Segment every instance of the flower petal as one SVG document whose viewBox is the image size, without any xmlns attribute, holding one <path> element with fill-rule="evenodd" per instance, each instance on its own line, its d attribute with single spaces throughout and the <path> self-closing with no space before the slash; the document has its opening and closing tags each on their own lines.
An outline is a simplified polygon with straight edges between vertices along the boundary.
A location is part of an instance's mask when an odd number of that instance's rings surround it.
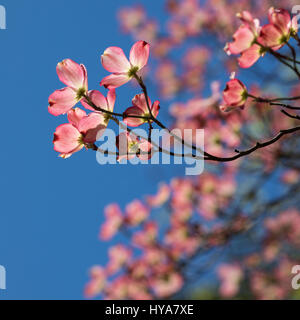
<svg viewBox="0 0 300 320">
<path fill-rule="evenodd" d="M 269 19 L 270 23 L 277 27 L 281 32 L 282 34 L 287 35 L 289 34 L 291 23 L 291 19 L 290 15 L 288 11 L 284 9 L 274 9 L 272 6 L 269 10 Z"/>
<path fill-rule="evenodd" d="M 142 160 L 147 160 L 151 158 L 152 156 L 152 154 L 150 153 L 152 146 L 152 144 L 146 140 L 142 140 L 141 144 L 140 142 L 139 144 L 139 148 L 141 153 L 137 156 Z"/>
<path fill-rule="evenodd" d="M 136 66 L 140 69 L 139 70 L 143 68 L 147 63 L 148 62 L 149 54 L 150 47 L 148 43 L 144 41 L 137 41 L 132 47 L 130 53 L 130 64 L 131 62 L 132 66 Z"/>
<path fill-rule="evenodd" d="M 57 128 L 54 134 L 54 138 L 53 140 L 54 146 L 54 150 L 61 153 L 66 154 L 73 153 L 73 151 L 77 149 L 80 145 L 79 139 L 80 141 L 81 136 L 80 132 L 71 124 L 63 124 L 58 127 Z"/>
<path fill-rule="evenodd" d="M 138 94 L 137 96 L 136 94 L 132 101 L 133 106 L 136 106 L 140 108 L 144 113 L 145 114 L 149 114 L 148 106 L 146 101 L 145 96 L 144 94 Z M 151 101 L 149 97 L 148 96 L 148 101 L 150 107 L 151 105 Z"/>
<path fill-rule="evenodd" d="M 152 114 L 155 118 L 157 118 L 160 108 L 160 103 L 159 101 L 155 101 L 152 106 L 151 108 Z"/>
<path fill-rule="evenodd" d="M 108 109 L 107 100 L 101 92 L 97 90 L 91 90 L 93 91 L 89 91 L 88 95 L 93 104 L 98 107 L 106 110 Z M 85 108 L 95 111 L 95 109 L 87 103 L 86 99 L 83 99 L 81 102 Z"/>
<path fill-rule="evenodd" d="M 259 45 L 255 44 L 248 49 L 244 51 L 238 59 L 239 66 L 242 68 L 248 68 L 252 66 L 260 57 L 261 56 L 260 51 L 261 47 Z"/>
<path fill-rule="evenodd" d="M 80 64 L 81 69 L 82 67 L 83 75 L 84 75 L 83 86 L 86 90 L 87 92 L 88 88 L 88 79 L 86 67 L 82 64 Z"/>
<path fill-rule="evenodd" d="M 117 161 L 121 161 L 123 159 L 129 159 L 128 156 L 128 148 L 131 141 L 130 140 L 129 134 L 127 130 L 126 132 L 121 132 L 116 138 L 116 145 L 119 151 L 119 157 L 118 155 Z"/>
<path fill-rule="evenodd" d="M 116 94 L 115 89 L 110 89 L 112 90 L 109 90 L 107 97 L 108 106 L 108 110 L 112 112 L 113 112 L 116 98 Z"/>
<path fill-rule="evenodd" d="M 84 118 L 86 116 L 86 112 L 83 110 L 79 108 L 75 108 L 68 111 L 68 121 L 72 124 L 78 129 L 79 123 L 83 117 Z"/>
<path fill-rule="evenodd" d="M 258 38 L 258 42 L 262 44 L 263 46 L 268 47 L 275 47 L 280 46 L 283 44 L 282 41 L 282 34 L 278 28 L 272 24 L 266 24 L 268 25 L 264 25 L 261 30 L 260 37 Z"/>
<path fill-rule="evenodd" d="M 141 117 L 145 116 L 144 111 L 138 107 L 136 106 L 132 106 L 134 107 L 129 107 L 126 111 L 125 109 L 123 122 L 127 125 L 133 127 L 137 127 L 145 123 L 144 119 L 129 117 L 131 115 L 137 116 L 141 116 Z"/>
<path fill-rule="evenodd" d="M 118 47 L 108 47 L 104 52 L 101 57 L 101 61 L 104 68 L 108 71 L 114 73 L 127 73 L 131 67 L 131 66 L 122 49 Z"/>
<path fill-rule="evenodd" d="M 93 112 L 88 115 L 81 120 L 78 127 L 79 131 L 84 135 L 84 142 L 87 143 L 93 143 L 100 137 L 99 134 L 101 134 L 101 130 L 103 130 L 102 134 L 103 133 L 106 126 L 105 124 L 103 115 L 99 113 Z"/>
<path fill-rule="evenodd" d="M 127 74 L 112 74 L 102 79 L 102 81 L 100 83 L 101 86 L 103 86 L 108 89 L 113 89 L 121 86 L 129 81 L 130 79 Z"/>
<path fill-rule="evenodd" d="M 237 79 L 233 79 L 227 82 L 225 90 L 223 92 L 223 98 L 225 102 L 228 106 L 236 106 L 234 107 L 243 106 L 244 104 L 246 99 L 244 93 L 246 92 L 246 88 L 242 82 Z"/>
<path fill-rule="evenodd" d="M 298 17 L 296 16 L 294 16 L 291 21 L 291 32 L 293 33 L 297 33 L 298 31 Z"/>
<path fill-rule="evenodd" d="M 77 90 L 84 87 L 85 88 L 86 83 L 87 79 L 86 70 L 84 66 L 80 65 L 72 60 L 70 59 L 66 59 L 57 64 L 57 73 L 60 80 L 61 81 L 69 87 L 70 87 L 76 91 Z"/>
<path fill-rule="evenodd" d="M 228 51 L 232 54 L 238 54 L 247 49 L 251 46 L 253 41 L 255 37 L 253 33 L 248 26 L 242 25 L 234 34 L 233 36 L 234 40 L 233 42 L 228 44 Z"/>
<path fill-rule="evenodd" d="M 65 113 L 71 109 L 77 102 L 76 96 L 76 92 L 67 86 L 66 88 L 61 89 L 56 91 L 50 95 L 49 100 L 49 104 L 48 111 L 53 115 L 57 116 Z"/>
</svg>

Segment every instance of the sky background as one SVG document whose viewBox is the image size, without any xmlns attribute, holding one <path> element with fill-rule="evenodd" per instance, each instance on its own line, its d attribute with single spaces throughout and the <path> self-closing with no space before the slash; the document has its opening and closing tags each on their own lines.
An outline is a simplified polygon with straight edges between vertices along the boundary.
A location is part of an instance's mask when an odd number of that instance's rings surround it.
<svg viewBox="0 0 300 320">
<path fill-rule="evenodd" d="M 99 226 L 103 220 L 103 207 L 112 202 L 118 202 L 123 206 L 130 201 L 143 195 L 156 193 L 159 181 L 169 181 L 175 170 L 177 175 L 183 172 L 183 168 L 160 166 L 100 166 L 96 161 L 96 154 L 92 151 L 78 153 L 66 160 L 60 159 L 53 150 L 52 137 L 56 127 L 66 121 L 65 116 L 55 117 L 47 113 L 48 96 L 55 90 L 63 87 L 56 75 L 56 64 L 66 57 L 86 65 L 89 78 L 89 89 L 100 89 L 99 82 L 107 73 L 100 64 L 100 55 L 109 45 L 121 46 L 127 54 L 133 42 L 129 36 L 124 36 L 120 31 L 116 16 L 118 9 L 122 6 L 140 2 L 145 6 L 150 14 L 160 19 L 164 16 L 163 1 L 125 1 L 121 0 L 105 1 L 53 0 L 49 1 L 33 0 L 1 0 L 0 4 L 5 6 L 7 13 L 7 30 L 0 30 L 1 51 L 1 128 L 2 138 L 0 178 L 0 264 L 7 269 L 7 291 L 0 290 L 0 299 L 82 299 L 84 286 L 88 279 L 88 270 L 92 265 L 106 263 L 108 244 L 98 241 Z M 120 111 L 129 106 L 131 99 L 138 92 L 130 86 L 124 86 L 117 91 L 116 110 Z"/>
</svg>

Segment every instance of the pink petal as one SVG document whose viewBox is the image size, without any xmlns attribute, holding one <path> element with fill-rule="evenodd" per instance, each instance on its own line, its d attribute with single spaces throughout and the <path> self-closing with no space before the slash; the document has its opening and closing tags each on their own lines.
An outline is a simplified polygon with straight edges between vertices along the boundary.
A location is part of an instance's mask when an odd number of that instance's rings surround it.
<svg viewBox="0 0 300 320">
<path fill-rule="evenodd" d="M 242 13 L 238 13 L 237 16 L 245 25 L 249 27 L 255 36 L 259 33 L 260 28 L 259 26 L 260 24 L 258 19 L 254 19 L 251 14 L 251 13 L 247 11 L 243 11 Z"/>
<path fill-rule="evenodd" d="M 84 294 L 86 298 L 92 298 L 100 294 L 101 292 L 104 288 L 106 284 L 106 273 L 105 269 L 99 266 L 96 266 L 91 269 L 90 274 L 91 279 L 90 280 L 86 285 L 84 290 Z"/>
<path fill-rule="evenodd" d="M 75 108 L 68 111 L 68 121 L 72 124 L 78 129 L 79 123 L 83 117 L 84 118 L 86 116 L 86 112 L 83 110 L 79 108 Z"/>
<path fill-rule="evenodd" d="M 155 118 L 157 118 L 160 108 L 160 104 L 159 106 L 160 102 L 159 101 L 155 101 L 152 106 L 151 108 L 152 114 Z"/>
<path fill-rule="evenodd" d="M 80 64 L 80 66 L 82 69 L 84 77 L 83 86 L 86 90 L 87 92 L 88 88 L 88 79 L 86 67 L 82 64 Z"/>
<path fill-rule="evenodd" d="M 255 44 L 248 48 L 250 49 L 245 50 L 242 54 L 238 59 L 239 66 L 242 68 L 248 68 L 252 66 L 260 57 L 261 56 L 260 52 L 261 48 L 259 45 Z"/>
<path fill-rule="evenodd" d="M 108 109 L 107 102 L 107 101 L 103 94 L 100 92 L 96 90 L 91 90 L 93 91 L 89 91 L 88 95 L 90 99 L 96 106 L 106 110 Z M 85 108 L 95 111 L 95 109 L 87 103 L 86 99 L 82 99 L 81 103 L 82 103 Z"/>
<path fill-rule="evenodd" d="M 244 105 L 245 100 L 243 96 L 244 92 L 246 91 L 246 87 L 244 86 L 242 82 L 237 79 L 233 79 L 228 82 L 227 82 L 225 90 L 223 92 L 223 98 L 226 104 L 226 105 L 231 106 L 236 106 L 236 107 Z"/>
<path fill-rule="evenodd" d="M 66 88 L 60 89 L 61 90 L 56 90 L 54 93 L 50 95 L 49 100 L 49 104 L 48 111 L 53 115 L 57 116 L 65 113 L 71 109 L 77 102 L 76 96 L 76 92 L 67 86 Z"/>
<path fill-rule="evenodd" d="M 129 81 L 130 79 L 127 74 L 112 74 L 102 79 L 102 81 L 100 83 L 101 86 L 103 86 L 108 89 L 113 89 L 121 86 Z"/>
<path fill-rule="evenodd" d="M 274 47 L 282 45 L 281 41 L 283 35 L 278 28 L 277 28 L 272 24 L 267 24 L 262 27 L 259 39 L 258 40 L 263 46 L 268 47 Z"/>
<path fill-rule="evenodd" d="M 137 41 L 132 47 L 130 53 L 130 61 L 132 65 L 132 66 L 136 66 L 140 69 L 139 70 L 143 68 L 147 63 L 148 62 L 149 54 L 150 47 L 148 43 L 144 41 Z"/>
<path fill-rule="evenodd" d="M 247 49 L 251 46 L 253 41 L 255 37 L 253 33 L 248 26 L 243 25 L 233 34 L 234 42 L 228 44 L 228 51 L 233 54 L 238 54 Z"/>
<path fill-rule="evenodd" d="M 138 155 L 138 157 L 142 160 L 146 160 L 150 159 L 152 155 L 148 152 L 150 152 L 152 147 L 151 143 L 146 140 L 142 140 L 144 141 L 139 144 L 140 151 L 141 149 L 141 154 Z"/>
<path fill-rule="evenodd" d="M 138 94 L 137 96 L 136 94 L 132 101 L 133 106 L 139 107 L 144 113 L 145 114 L 149 114 L 147 103 L 144 94 Z M 148 101 L 150 107 L 151 105 L 151 101 L 149 97 L 148 96 Z"/>
<path fill-rule="evenodd" d="M 131 202 L 126 206 L 126 216 L 125 218 L 127 223 L 128 223 L 132 226 L 136 226 L 147 219 L 149 215 L 149 210 L 142 202 L 138 200 L 135 200 Z"/>
<path fill-rule="evenodd" d="M 128 156 L 128 150 L 129 144 L 133 141 L 130 136 L 130 134 L 126 131 L 127 132 L 122 132 L 117 136 L 116 141 L 116 145 L 119 151 L 120 156 L 119 156 L 117 160 L 120 161 L 123 159 L 129 159 Z M 132 158 L 135 156 L 131 157 Z"/>
<path fill-rule="evenodd" d="M 66 154 L 71 153 L 75 150 L 77 151 L 78 147 L 80 147 L 80 143 L 81 135 L 79 131 L 71 124 L 64 124 L 57 127 L 57 128 L 54 134 L 54 138 L 53 140 L 54 146 L 54 150 L 58 152 L 64 153 Z"/>
<path fill-rule="evenodd" d="M 140 142 L 139 144 L 140 150 L 144 152 L 149 152 L 151 150 L 152 146 L 152 145 L 149 141 L 145 140 L 142 140 L 141 144 Z"/>
<path fill-rule="evenodd" d="M 115 89 L 110 89 L 112 90 L 109 90 L 107 97 L 108 106 L 108 110 L 112 112 L 113 112 L 116 98 L 116 94 Z"/>
<path fill-rule="evenodd" d="M 136 106 L 132 106 L 134 107 L 129 107 L 124 113 L 124 120 L 123 120 L 126 125 L 133 127 L 137 127 L 145 123 L 144 119 L 135 118 L 129 117 L 129 115 L 140 116 L 145 116 L 143 110 Z"/>
<path fill-rule="evenodd" d="M 80 101 L 84 108 L 89 109 L 87 110 L 95 111 L 95 109 L 91 106 L 89 105 L 85 98 L 82 98 L 84 99 L 80 99 L 82 100 Z"/>
<path fill-rule="evenodd" d="M 147 197 L 147 203 L 152 207 L 159 207 L 163 205 L 169 198 L 171 193 L 171 189 L 170 188 L 167 184 L 163 183 L 164 184 L 161 184 L 158 191 L 156 195 Z"/>
<path fill-rule="evenodd" d="M 80 122 L 78 128 L 80 132 L 84 135 L 84 142 L 89 143 L 94 143 L 100 136 L 101 132 L 103 133 L 106 126 L 104 122 L 104 118 L 102 114 L 94 112 L 83 118 Z"/>
<path fill-rule="evenodd" d="M 57 64 L 57 73 L 60 80 L 61 81 L 69 87 L 70 87 L 75 90 L 77 90 L 81 88 L 85 88 L 86 83 L 87 79 L 86 70 L 84 66 L 78 64 L 72 60 L 70 59 L 66 59 Z"/>
<path fill-rule="evenodd" d="M 247 23 L 251 23 L 253 22 L 253 18 L 250 12 L 245 10 L 243 11 L 241 12 L 243 13 L 238 13 L 237 15 L 239 19 L 241 19 L 242 22 Z"/>
<path fill-rule="evenodd" d="M 129 134 L 126 130 L 126 132 L 122 132 L 117 136 L 116 140 L 116 144 L 119 150 L 121 147 L 123 150 L 121 151 L 126 151 L 129 149 L 127 148 L 128 142 Z"/>
<path fill-rule="evenodd" d="M 117 203 L 113 203 L 108 205 L 107 205 L 104 210 L 104 213 L 107 219 L 117 218 L 120 221 L 122 221 L 122 212 L 120 207 Z"/>
<path fill-rule="evenodd" d="M 110 47 L 106 49 L 101 57 L 101 61 L 104 68 L 108 71 L 114 73 L 127 73 L 131 67 L 131 66 L 122 49 L 118 47 Z"/>
<path fill-rule="evenodd" d="M 291 25 L 291 31 L 295 33 L 299 32 L 298 31 L 298 18 L 299 17 L 295 16 L 292 18 Z"/>
<path fill-rule="evenodd" d="M 276 26 L 283 34 L 287 35 L 289 32 L 291 23 L 291 19 L 290 15 L 288 11 L 284 9 L 278 9 L 270 8 L 269 11 L 269 19 L 270 23 Z"/>
</svg>

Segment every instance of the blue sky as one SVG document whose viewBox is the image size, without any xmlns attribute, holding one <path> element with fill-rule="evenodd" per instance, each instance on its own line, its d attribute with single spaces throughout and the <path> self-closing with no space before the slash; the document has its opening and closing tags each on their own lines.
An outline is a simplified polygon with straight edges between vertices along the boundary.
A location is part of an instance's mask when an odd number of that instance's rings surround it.
<svg viewBox="0 0 300 320">
<path fill-rule="evenodd" d="M 52 135 L 57 125 L 66 122 L 64 117 L 54 117 L 47 113 L 47 98 L 54 90 L 63 87 L 57 78 L 55 69 L 57 62 L 65 58 L 71 58 L 86 65 L 88 70 L 90 89 L 99 89 L 98 84 L 102 77 L 108 73 L 100 65 L 100 53 L 110 45 L 122 46 L 127 53 L 132 43 L 131 38 L 121 34 L 116 17 L 117 9 L 124 4 L 124 0 L 104 1 L 78 1 L 2 0 L 0 4 L 6 6 L 7 16 L 7 30 L 0 30 L 1 51 L 1 124 L 2 142 L 0 174 L 1 201 L 0 206 L 0 264 L 7 268 L 7 291 L 0 291 L 0 299 L 81 299 L 84 285 L 88 278 L 87 273 L 90 266 L 105 262 L 107 245 L 97 239 L 100 224 L 103 219 L 103 208 L 106 204 L 116 201 L 123 205 L 135 198 L 156 191 L 158 182 L 169 179 L 174 171 L 183 172 L 179 167 L 167 169 L 160 166 L 101 166 L 96 163 L 96 155 L 92 151 L 79 153 L 67 160 L 60 159 L 53 150 Z M 126 86 L 118 90 L 117 108 L 127 107 L 131 98 L 136 92 L 132 87 Z M 163 15 L 162 1 L 146 1 L 139 2 L 145 4 L 153 16 Z M 127 6 L 138 1 L 126 1 Z"/>
</svg>

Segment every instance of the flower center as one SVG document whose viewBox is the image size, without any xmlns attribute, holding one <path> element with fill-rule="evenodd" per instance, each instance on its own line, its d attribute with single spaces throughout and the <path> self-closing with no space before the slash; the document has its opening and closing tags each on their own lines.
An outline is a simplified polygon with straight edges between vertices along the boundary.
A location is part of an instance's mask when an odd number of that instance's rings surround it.
<svg viewBox="0 0 300 320">
<path fill-rule="evenodd" d="M 289 38 L 289 35 L 282 35 L 282 38 L 281 36 L 279 43 L 280 41 L 280 45 L 281 44 L 288 42 Z"/>
<path fill-rule="evenodd" d="M 85 94 L 86 93 L 86 89 L 82 87 L 83 88 L 78 89 L 76 93 L 76 98 L 78 101 L 82 99 L 82 98 Z"/>
<path fill-rule="evenodd" d="M 135 66 L 131 67 L 131 68 L 128 72 L 128 76 L 131 78 L 136 74 L 139 69 L 139 67 L 138 66 Z"/>
<path fill-rule="evenodd" d="M 139 146 L 137 142 L 131 142 L 129 145 L 129 149 L 130 153 L 135 153 L 139 150 Z"/>
<path fill-rule="evenodd" d="M 104 114 L 104 121 L 106 125 L 107 125 L 110 119 L 111 119 L 111 115 L 109 114 Z"/>
<path fill-rule="evenodd" d="M 79 145 L 85 144 L 84 143 L 84 138 L 82 134 L 78 139 L 78 141 Z"/>
<path fill-rule="evenodd" d="M 242 100 L 247 100 L 248 94 L 247 90 L 245 90 L 243 91 L 241 97 L 242 95 Z"/>
</svg>

